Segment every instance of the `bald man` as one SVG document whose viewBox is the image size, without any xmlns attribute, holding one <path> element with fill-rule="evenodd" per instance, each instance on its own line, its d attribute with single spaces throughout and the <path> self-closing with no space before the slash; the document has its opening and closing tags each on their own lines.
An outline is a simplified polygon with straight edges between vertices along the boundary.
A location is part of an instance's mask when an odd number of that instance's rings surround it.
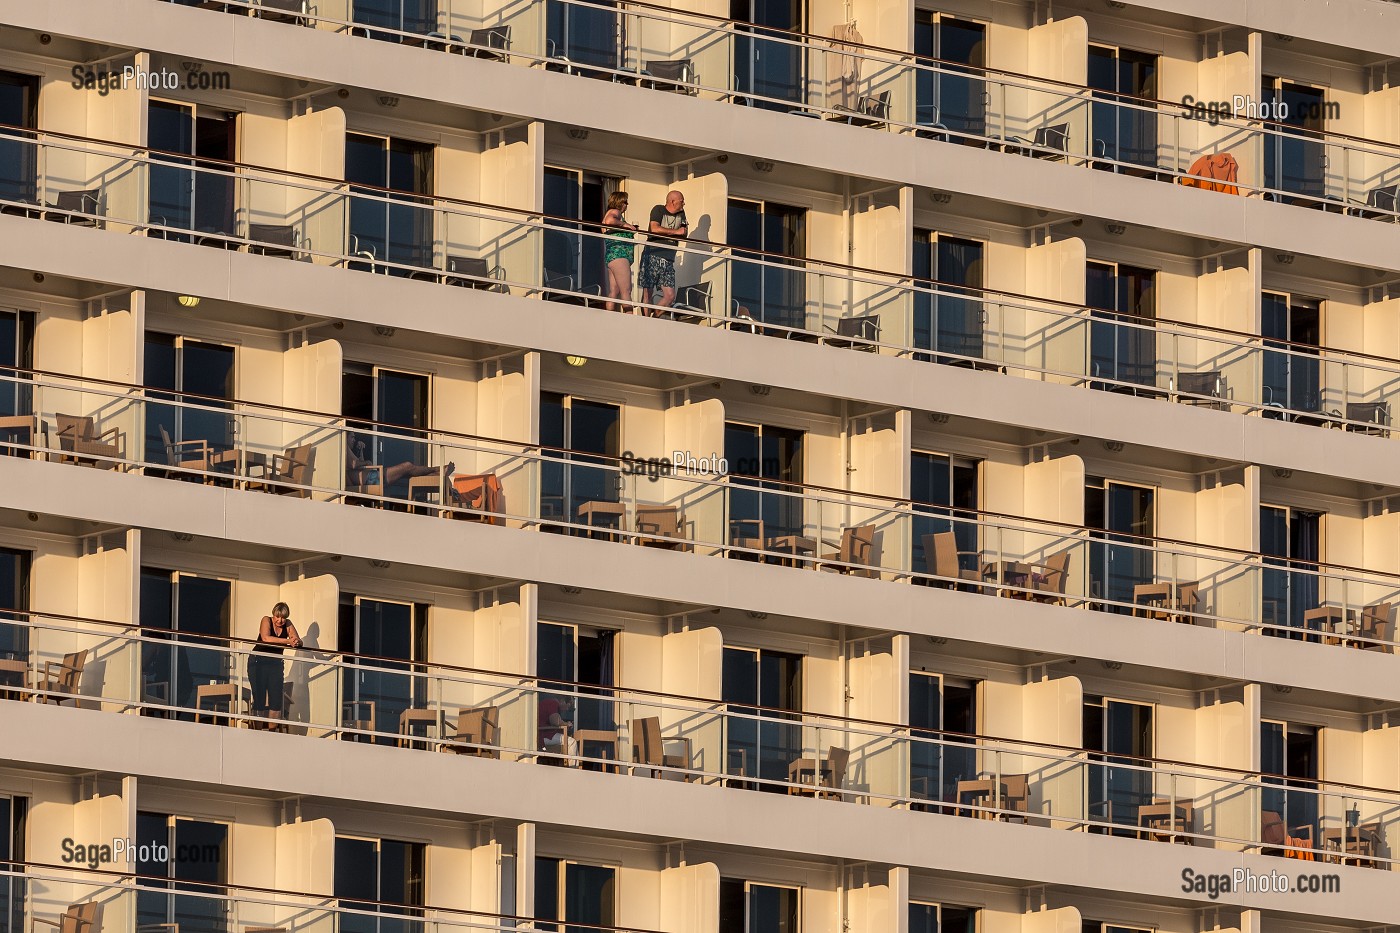
<svg viewBox="0 0 1400 933">
<path fill-rule="evenodd" d="M 675 275 L 675 249 L 678 239 L 688 236 L 688 221 L 684 212 L 685 200 L 681 191 L 670 190 L 664 204 L 656 205 L 651 212 L 648 226 L 649 240 L 641 258 L 637 282 L 643 290 L 643 302 L 669 308 L 676 298 Z"/>
</svg>

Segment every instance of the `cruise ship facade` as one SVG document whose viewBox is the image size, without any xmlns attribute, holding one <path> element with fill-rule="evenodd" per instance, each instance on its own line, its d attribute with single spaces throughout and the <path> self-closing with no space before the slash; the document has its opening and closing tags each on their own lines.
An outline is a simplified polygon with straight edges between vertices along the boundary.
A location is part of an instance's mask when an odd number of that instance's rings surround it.
<svg viewBox="0 0 1400 933">
<path fill-rule="evenodd" d="M 1306 933 L 1400 929 L 1400 667 L 1400 434 L 1400 4 L 1378 0 L 66 0 L 0 0 L 0 930 L 70 933 Z"/>
</svg>

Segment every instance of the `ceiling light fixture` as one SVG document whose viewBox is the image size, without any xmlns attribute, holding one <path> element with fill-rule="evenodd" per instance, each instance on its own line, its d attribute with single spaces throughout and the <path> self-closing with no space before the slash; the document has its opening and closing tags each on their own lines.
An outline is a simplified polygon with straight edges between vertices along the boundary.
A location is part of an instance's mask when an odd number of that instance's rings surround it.
<svg viewBox="0 0 1400 933">
<path fill-rule="evenodd" d="M 188 295 L 181 295 L 176 298 L 180 305 L 187 308 L 194 308 L 198 306 L 201 300 L 198 296 Z"/>
<path fill-rule="evenodd" d="M 572 367 L 582 367 L 588 363 L 588 358 L 584 356 L 572 355 L 567 355 L 563 358 L 566 364 Z"/>
</svg>

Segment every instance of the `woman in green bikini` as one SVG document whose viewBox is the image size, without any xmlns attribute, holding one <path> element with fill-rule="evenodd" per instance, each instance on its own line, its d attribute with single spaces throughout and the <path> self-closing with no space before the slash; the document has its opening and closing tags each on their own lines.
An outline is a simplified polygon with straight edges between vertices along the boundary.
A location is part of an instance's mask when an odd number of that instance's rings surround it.
<svg viewBox="0 0 1400 933">
<path fill-rule="evenodd" d="M 628 311 L 632 309 L 626 303 L 632 299 L 632 274 L 631 265 L 635 247 L 631 242 L 638 228 L 624 220 L 629 196 L 623 191 L 614 191 L 608 198 L 606 212 L 602 222 L 607 238 L 604 257 L 608 291 L 607 310 L 614 310 L 614 300 L 619 301 L 617 310 Z"/>
</svg>

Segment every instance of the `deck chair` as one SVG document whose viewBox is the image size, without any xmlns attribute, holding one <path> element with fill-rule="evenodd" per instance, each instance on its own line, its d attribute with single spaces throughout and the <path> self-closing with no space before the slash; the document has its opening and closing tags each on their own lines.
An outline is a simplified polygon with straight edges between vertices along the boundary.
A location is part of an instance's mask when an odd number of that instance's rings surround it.
<svg viewBox="0 0 1400 933">
<path fill-rule="evenodd" d="M 88 650 L 83 649 L 77 652 L 65 654 L 62 662 L 46 661 L 35 671 L 34 684 L 34 701 L 40 703 L 60 705 L 70 700 L 76 705 L 83 670 Z"/>
<path fill-rule="evenodd" d="M 789 777 L 797 783 L 808 784 L 818 789 L 815 796 L 841 799 L 843 795 L 835 792 L 844 789 L 847 769 L 849 762 L 850 750 L 836 746 L 830 746 L 826 758 L 816 762 L 816 772 L 803 768 L 790 767 Z M 802 789 L 790 788 L 789 793 L 803 793 Z"/>
<path fill-rule="evenodd" d="M 1044 564 L 1031 566 L 1039 567 L 1040 571 L 1032 574 L 1029 580 L 1030 598 L 1034 601 L 1067 605 L 1065 596 L 1068 573 L 1072 553 L 1068 548 L 1054 554 L 1047 558 Z"/>
<path fill-rule="evenodd" d="M 1396 213 L 1400 207 L 1397 203 L 1397 199 L 1400 195 L 1400 185 L 1390 184 L 1370 189 L 1364 202 L 1353 200 L 1349 212 L 1354 216 L 1398 222 L 1400 218 Z"/>
<path fill-rule="evenodd" d="M 857 126 L 888 126 L 891 100 L 891 91 L 882 91 L 877 96 L 862 95 L 857 102 L 857 106 L 853 109 L 837 108 L 838 116 L 849 124 Z"/>
<path fill-rule="evenodd" d="M 256 0 L 257 4 L 255 15 L 261 18 L 276 22 L 291 23 L 297 25 L 307 25 L 307 18 L 309 11 L 307 0 Z"/>
<path fill-rule="evenodd" d="M 48 220 L 74 225 L 94 227 L 98 226 L 98 218 L 103 216 L 102 194 L 100 189 L 87 189 L 83 190 L 59 192 L 55 201 L 47 205 L 53 212 L 45 215 Z"/>
<path fill-rule="evenodd" d="M 169 466 L 182 470 L 198 471 L 206 476 L 191 476 L 183 474 L 175 474 L 175 478 L 192 481 L 212 482 L 212 476 L 208 475 L 213 472 L 212 459 L 216 452 L 205 439 L 194 439 L 177 442 L 172 440 L 165 425 L 160 425 L 159 429 L 166 455 L 166 461 Z"/>
<path fill-rule="evenodd" d="M 446 273 L 443 277 L 444 284 L 460 287 L 503 293 L 509 293 L 509 288 L 504 281 L 505 271 L 500 265 L 493 266 L 484 258 L 456 256 L 448 255 L 445 263 Z"/>
<path fill-rule="evenodd" d="M 39 917 L 33 917 L 33 924 L 37 925 L 41 924 L 55 929 L 59 933 L 102 933 L 103 904 L 94 901 L 71 904 L 57 920 L 51 920 Z"/>
<path fill-rule="evenodd" d="M 509 62 L 509 50 L 511 46 L 511 25 L 499 25 L 481 29 L 472 29 L 469 34 L 467 54 L 473 57 L 505 63 Z"/>
<path fill-rule="evenodd" d="M 1228 409 L 1228 403 L 1223 402 L 1227 397 L 1227 386 L 1226 377 L 1218 370 L 1196 373 L 1180 373 L 1175 388 L 1182 396 L 1190 396 L 1181 400 L 1185 402 L 1215 408 Z"/>
<path fill-rule="evenodd" d="M 713 284 L 707 281 L 679 288 L 676 300 L 666 312 L 674 320 L 685 323 L 699 323 L 709 316 Z"/>
<path fill-rule="evenodd" d="M 124 456 L 125 434 L 115 427 L 98 434 L 95 425 L 95 418 L 88 416 L 77 416 L 55 413 L 61 451 L 58 461 L 77 463 L 107 469 L 121 466 L 116 461 Z"/>
<path fill-rule="evenodd" d="M 295 226 L 288 224 L 249 223 L 247 237 L 251 242 L 247 252 L 254 254 L 303 260 L 308 258 L 303 249 L 300 233 Z M 288 2 L 299 2 L 299 0 L 288 0 Z"/>
<path fill-rule="evenodd" d="M 1006 786 L 1006 793 L 1002 800 L 1002 810 L 1012 811 L 1012 815 L 1003 814 L 1001 818 L 1008 821 L 1017 820 L 1023 823 L 1028 823 L 1029 780 L 1027 774 L 1003 774 L 1000 781 Z M 1019 817 L 1013 814 L 1024 814 Z"/>
<path fill-rule="evenodd" d="M 647 61 L 641 73 L 640 87 L 662 90 L 693 96 L 698 94 L 698 79 L 693 60 L 689 59 Z"/>
<path fill-rule="evenodd" d="M 1036 129 L 1031 139 L 1017 136 L 1006 137 L 1008 142 L 1019 143 L 1028 148 L 1018 150 L 1025 154 L 1038 158 L 1063 159 L 1068 157 L 1069 123 L 1061 123 L 1042 126 Z M 1014 151 L 1020 147 L 1008 146 L 1007 148 Z"/>
<path fill-rule="evenodd" d="M 1364 607 L 1359 618 L 1357 634 L 1364 638 L 1377 640 L 1364 642 L 1360 641 L 1349 642 L 1350 646 L 1366 650 L 1377 650 L 1387 653 L 1394 653 L 1394 646 L 1385 642 L 1390 638 L 1390 620 L 1393 604 L 1389 602 L 1383 602 Z"/>
<path fill-rule="evenodd" d="M 1346 430 L 1388 436 L 1391 419 L 1389 402 L 1370 402 L 1346 403 L 1345 416 L 1348 422 L 1361 422 L 1346 424 Z"/>
<path fill-rule="evenodd" d="M 691 546 L 685 533 L 686 517 L 678 507 L 659 505 L 639 505 L 635 509 L 635 528 L 639 534 L 653 536 L 649 538 L 638 538 L 636 543 L 647 546 L 689 551 Z"/>
<path fill-rule="evenodd" d="M 949 531 L 922 536 L 927 570 L 937 576 L 951 580 L 966 580 L 978 583 L 986 582 L 984 576 L 980 570 L 963 569 L 959 560 L 961 556 L 980 556 L 975 552 L 958 552 L 955 532 Z M 956 584 L 940 582 L 935 585 L 956 587 Z"/>
<path fill-rule="evenodd" d="M 851 347 L 873 352 L 878 351 L 876 343 L 879 339 L 880 328 L 879 315 L 871 314 L 839 319 L 835 328 L 826 325 L 826 330 L 836 335 L 836 338 L 828 338 L 827 343 L 832 346 Z"/>
<path fill-rule="evenodd" d="M 602 286 L 598 284 L 584 286 L 578 283 L 573 275 L 552 272 L 546 269 L 543 274 L 544 294 L 545 300 L 573 304 L 588 305 L 591 299 L 586 296 L 594 296 L 600 300 L 602 299 Z"/>
<path fill-rule="evenodd" d="M 311 496 L 310 486 L 316 451 L 313 445 L 307 444 L 289 449 L 283 454 L 273 455 L 268 481 L 275 493 L 306 498 Z"/>
<path fill-rule="evenodd" d="M 481 707 L 460 709 L 455 730 L 443 738 L 453 743 L 467 743 L 466 745 L 444 744 L 439 747 L 443 752 L 499 759 L 500 751 L 499 708 L 493 705 Z"/>
<path fill-rule="evenodd" d="M 838 562 L 834 564 L 822 564 L 820 569 L 858 576 L 872 578 L 877 576 L 878 570 L 874 567 L 875 551 L 874 545 L 876 528 L 874 524 L 867 524 L 843 529 L 839 545 L 834 545 L 830 542 L 823 542 L 830 546 L 838 547 L 836 551 L 823 554 L 822 560 Z M 846 565 L 860 565 L 855 567 Z"/>
<path fill-rule="evenodd" d="M 690 781 L 692 777 L 664 773 L 655 769 L 666 768 L 686 769 L 690 767 L 689 739 L 674 739 L 670 741 L 684 743 L 685 753 L 670 755 L 665 753 L 659 716 L 630 720 L 628 733 L 631 741 L 633 768 L 631 773 L 636 774 L 639 769 L 648 769 L 653 777 Z"/>
</svg>

